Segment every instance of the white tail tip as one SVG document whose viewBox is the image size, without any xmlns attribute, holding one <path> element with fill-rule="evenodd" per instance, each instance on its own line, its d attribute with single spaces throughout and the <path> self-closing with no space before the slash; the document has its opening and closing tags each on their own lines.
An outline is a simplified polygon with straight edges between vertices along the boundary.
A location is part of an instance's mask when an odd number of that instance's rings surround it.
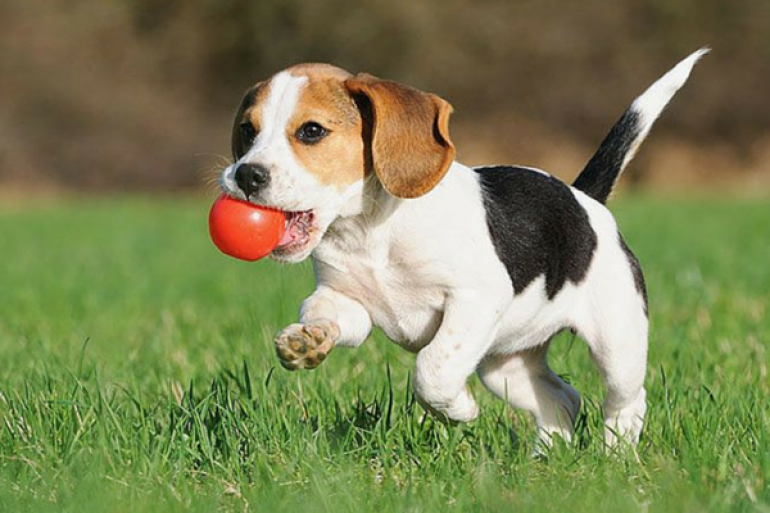
<svg viewBox="0 0 770 513">
<path fill-rule="evenodd" d="M 639 114 L 643 128 L 651 126 L 674 95 L 686 82 L 694 66 L 702 56 L 710 52 L 710 48 L 704 47 L 695 52 L 680 62 L 659 79 L 634 101 L 631 108 Z"/>
</svg>

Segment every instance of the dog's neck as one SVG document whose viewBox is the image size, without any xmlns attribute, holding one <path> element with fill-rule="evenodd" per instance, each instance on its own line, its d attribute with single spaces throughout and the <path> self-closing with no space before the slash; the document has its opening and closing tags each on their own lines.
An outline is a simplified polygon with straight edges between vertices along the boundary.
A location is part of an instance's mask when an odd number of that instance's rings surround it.
<svg viewBox="0 0 770 513">
<path fill-rule="evenodd" d="M 360 197 L 355 199 L 353 204 L 348 205 L 343 214 L 331 223 L 319 245 L 314 251 L 314 258 L 324 260 L 324 255 L 338 253 L 343 248 L 352 250 L 366 243 L 367 238 L 371 236 L 372 232 L 381 228 L 385 228 L 388 223 L 392 222 L 394 216 L 404 204 L 405 200 L 393 196 L 385 190 L 375 176 L 371 175 L 363 183 Z"/>
<path fill-rule="evenodd" d="M 415 220 L 426 216 L 451 223 L 456 216 L 461 215 L 452 201 L 446 201 L 447 189 L 464 188 L 461 176 L 471 171 L 468 167 L 455 161 L 444 179 L 433 191 L 422 197 L 411 199 L 397 198 L 386 191 L 374 175 L 370 176 L 363 182 L 360 196 L 356 200 L 356 205 L 348 207 L 349 215 L 342 215 L 331 223 L 319 245 L 314 251 L 313 258 L 322 261 L 338 258 L 341 253 L 378 252 L 388 252 L 390 247 L 398 241 L 405 232 L 412 232 L 415 228 Z M 417 224 L 423 224 L 420 219 Z"/>
</svg>

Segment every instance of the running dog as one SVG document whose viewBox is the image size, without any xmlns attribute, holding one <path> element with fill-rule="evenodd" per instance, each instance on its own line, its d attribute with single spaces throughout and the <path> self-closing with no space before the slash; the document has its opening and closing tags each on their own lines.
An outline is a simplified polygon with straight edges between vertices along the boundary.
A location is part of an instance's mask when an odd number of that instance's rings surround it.
<svg viewBox="0 0 770 513">
<path fill-rule="evenodd" d="M 282 262 L 297 262 L 312 257 L 318 288 L 302 305 L 298 322 L 282 330 L 275 340 L 278 357 L 286 369 L 316 368 L 335 346 L 360 347 L 376 324 L 398 345 L 417 354 L 413 386 L 418 401 L 431 413 L 450 422 L 469 422 L 478 416 L 478 407 L 465 382 L 474 371 L 490 392 L 533 415 L 546 444 L 556 434 L 569 441 L 580 404 L 580 394 L 550 369 L 545 358 L 553 335 L 569 329 L 585 339 L 607 388 L 604 406 L 607 444 L 638 441 L 646 408 L 644 385 L 648 342 L 647 294 L 639 262 L 624 241 L 606 202 L 617 180 L 669 100 L 685 82 L 697 60 L 708 50 L 700 50 L 679 63 L 632 103 L 571 186 L 537 169 L 500 165 L 472 168 L 458 162 L 448 128 L 452 106 L 441 97 L 366 74 L 353 75 L 329 64 L 302 64 L 287 69 L 249 89 L 238 109 L 231 138 L 235 162 L 222 172 L 221 188 L 232 196 L 285 211 L 288 235 L 270 257 Z"/>
</svg>

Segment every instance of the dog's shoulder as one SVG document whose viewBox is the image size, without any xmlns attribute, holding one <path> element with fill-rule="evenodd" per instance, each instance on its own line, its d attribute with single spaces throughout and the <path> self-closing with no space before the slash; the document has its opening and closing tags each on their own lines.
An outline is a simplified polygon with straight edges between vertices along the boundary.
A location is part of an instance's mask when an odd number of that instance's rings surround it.
<svg viewBox="0 0 770 513">
<path fill-rule="evenodd" d="M 597 245 L 597 236 L 591 225 L 588 214 L 568 185 L 556 178 L 536 169 L 516 166 L 488 166 L 475 168 L 480 183 L 490 236 L 500 259 L 506 267 L 515 291 L 519 293 L 539 276 L 545 275 L 547 297 L 552 300 L 567 281 L 577 284 L 585 277 Z"/>
</svg>

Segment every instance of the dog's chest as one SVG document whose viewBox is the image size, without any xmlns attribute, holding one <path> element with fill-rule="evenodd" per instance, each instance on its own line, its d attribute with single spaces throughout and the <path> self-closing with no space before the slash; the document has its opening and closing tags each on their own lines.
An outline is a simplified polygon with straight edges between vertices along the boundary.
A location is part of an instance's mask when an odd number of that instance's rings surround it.
<svg viewBox="0 0 770 513">
<path fill-rule="evenodd" d="M 411 351 L 418 351 L 433 338 L 441 322 L 445 298 L 444 290 L 418 262 L 379 248 L 357 249 L 346 248 L 345 250 L 328 250 L 323 252 L 323 260 L 317 260 L 316 264 L 320 281 L 347 296 L 360 302 L 368 312 L 374 324 L 384 331 L 389 338 Z"/>
</svg>

